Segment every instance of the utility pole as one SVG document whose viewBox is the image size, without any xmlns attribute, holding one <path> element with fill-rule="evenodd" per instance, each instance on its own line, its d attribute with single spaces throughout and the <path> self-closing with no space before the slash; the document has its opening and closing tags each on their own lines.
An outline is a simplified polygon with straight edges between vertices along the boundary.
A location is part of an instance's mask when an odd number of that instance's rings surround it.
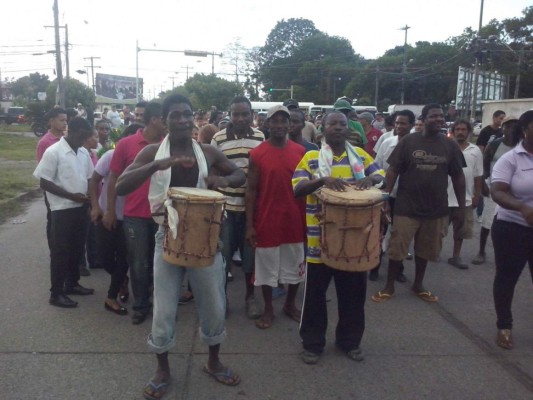
<svg viewBox="0 0 533 400">
<path fill-rule="evenodd" d="M 405 79 L 407 63 L 407 37 L 408 31 L 411 27 L 406 24 L 404 27 L 400 28 L 400 30 L 405 30 L 404 49 L 403 59 L 402 70 L 401 91 L 401 104 L 404 104 L 405 90 Z"/>
<path fill-rule="evenodd" d="M 55 103 L 62 107 L 66 107 L 65 100 L 65 95 L 63 79 L 62 67 L 60 45 L 59 24 L 58 20 L 59 20 L 58 0 L 54 0 L 54 5 L 53 9 L 54 15 L 55 42 L 56 62 L 57 86 L 56 99 Z"/>
<path fill-rule="evenodd" d="M 480 63 L 481 51 L 478 41 L 476 41 L 477 49 L 475 56 L 474 77 L 474 82 L 472 86 L 472 97 L 470 119 L 474 122 L 476 115 L 478 87 L 479 77 L 479 67 Z M 481 0 L 480 14 L 478 31 L 477 38 L 479 40 L 482 27 L 483 10 L 484 4 L 484 0 Z"/>
<path fill-rule="evenodd" d="M 99 57 L 89 56 L 91 57 L 86 57 L 84 58 L 85 60 L 90 59 L 90 66 L 84 66 L 87 68 L 91 68 L 92 82 L 92 84 L 93 92 L 96 93 L 95 88 L 95 83 L 94 68 L 101 68 L 101 66 L 94 66 L 94 60 L 96 59 L 100 59 L 100 57 Z"/>
<path fill-rule="evenodd" d="M 63 25 L 65 26 L 60 26 L 59 24 L 58 28 L 66 29 L 65 30 L 65 42 L 64 44 L 65 48 L 65 52 L 66 72 L 66 79 L 70 78 L 69 59 L 69 44 L 70 46 L 68 39 L 68 24 Z M 54 28 L 57 26 L 53 25 L 55 26 L 43 26 L 46 28 Z"/>
<path fill-rule="evenodd" d="M 378 104 L 379 86 L 379 65 L 376 65 L 376 70 L 375 89 L 375 107 L 378 108 Z"/>
</svg>

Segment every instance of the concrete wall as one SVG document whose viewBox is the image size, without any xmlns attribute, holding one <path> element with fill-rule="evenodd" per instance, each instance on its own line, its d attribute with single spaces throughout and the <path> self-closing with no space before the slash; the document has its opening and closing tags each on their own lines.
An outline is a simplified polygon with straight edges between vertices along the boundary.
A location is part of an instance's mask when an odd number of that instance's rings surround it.
<svg viewBox="0 0 533 400">
<path fill-rule="evenodd" d="M 507 116 L 513 115 L 518 118 L 523 113 L 529 110 L 533 110 L 533 98 L 528 98 L 524 99 L 512 99 L 502 100 L 486 101 L 482 101 L 482 127 L 492 124 L 492 117 L 493 113 L 497 110 L 501 110 L 505 112 Z"/>
</svg>

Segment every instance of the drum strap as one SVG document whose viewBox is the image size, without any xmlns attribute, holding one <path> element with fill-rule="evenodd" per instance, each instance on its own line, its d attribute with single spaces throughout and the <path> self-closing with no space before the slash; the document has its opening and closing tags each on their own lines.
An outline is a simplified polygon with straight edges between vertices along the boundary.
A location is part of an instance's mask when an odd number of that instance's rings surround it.
<svg viewBox="0 0 533 400">
<path fill-rule="evenodd" d="M 178 221 L 177 212 L 169 201 L 167 193 L 170 185 L 171 177 L 171 168 L 163 171 L 158 171 L 153 174 L 151 178 L 149 193 L 148 197 L 149 199 L 152 216 L 156 223 L 160 225 L 164 225 L 164 211 L 166 207 L 168 213 L 169 225 L 174 228 L 172 232 L 174 239 L 177 234 L 176 228 Z M 206 188 L 205 179 L 208 175 L 208 167 L 206 158 L 200 144 L 193 140 L 192 143 L 194 154 L 197 161 L 199 170 L 197 188 Z M 170 157 L 170 146 L 169 135 L 167 135 L 161 143 L 155 157 L 156 160 Z M 175 214 L 175 223 L 170 219 L 174 217 L 170 214 Z"/>
</svg>

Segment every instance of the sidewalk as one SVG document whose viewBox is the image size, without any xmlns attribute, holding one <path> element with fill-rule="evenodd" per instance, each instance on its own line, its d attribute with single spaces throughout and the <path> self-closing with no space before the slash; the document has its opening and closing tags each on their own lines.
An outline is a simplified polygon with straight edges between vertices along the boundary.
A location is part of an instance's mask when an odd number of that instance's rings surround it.
<svg viewBox="0 0 533 400">
<path fill-rule="evenodd" d="M 309 399 L 313 400 L 376 399 L 524 400 L 533 398 L 533 331 L 531 278 L 526 270 L 516 289 L 513 309 L 515 321 L 515 350 L 505 351 L 494 345 L 495 319 L 492 297 L 493 260 L 490 255 L 487 264 L 462 271 L 441 262 L 428 266 L 426 286 L 440 297 L 439 303 L 429 304 L 415 297 L 409 290 L 409 283 L 397 285 L 395 297 L 382 305 L 369 300 L 371 293 L 382 288 L 386 268 L 382 268 L 379 282 L 369 282 L 366 307 L 367 325 L 362 345 L 367 359 L 357 364 L 336 350 L 333 343 L 336 314 L 335 292 L 332 285 L 329 295 L 330 324 L 325 354 L 317 365 L 307 366 L 298 358 L 301 348 L 297 324 L 282 313 L 283 297 L 275 300 L 276 316 L 272 329 L 260 330 L 244 314 L 244 286 L 239 269 L 234 269 L 235 280 L 229 284 L 230 314 L 227 324 L 228 338 L 221 349 L 221 360 L 240 374 L 243 382 L 237 387 L 224 387 L 202 372 L 208 349 L 199 341 L 194 302 L 179 308 L 177 346 L 170 355 L 173 383 L 165 399 Z M 103 309 L 110 277 L 102 270 L 92 270 L 92 276 L 82 279 L 82 284 L 96 289 L 96 295 L 76 298 L 80 304 L 77 309 L 58 309 L 49 305 L 49 259 L 45 233 L 45 209 L 42 198 L 32 202 L 26 214 L 16 218 L 27 223 L 0 225 L 0 294 L 0 399 L 99 399 L 142 399 L 141 389 L 155 371 L 155 357 L 147 349 L 146 338 L 150 330 L 150 320 L 139 326 L 132 325 L 129 316 L 120 317 Z M 477 238 L 465 243 L 463 259 L 470 260 L 477 248 Z M 413 276 L 413 265 L 409 260 L 406 264 L 406 275 L 410 281 Z M 446 260 L 451 252 L 448 238 L 441 259 Z"/>
</svg>

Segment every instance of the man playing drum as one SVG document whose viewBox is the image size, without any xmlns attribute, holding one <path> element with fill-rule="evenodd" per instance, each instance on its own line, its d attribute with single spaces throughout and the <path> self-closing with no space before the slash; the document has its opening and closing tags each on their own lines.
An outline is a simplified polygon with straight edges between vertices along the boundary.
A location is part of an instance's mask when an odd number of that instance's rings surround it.
<svg viewBox="0 0 533 400">
<path fill-rule="evenodd" d="M 300 330 L 304 350 L 301 355 L 304 362 L 310 364 L 318 362 L 325 345 L 325 336 L 327 328 L 327 315 L 326 294 L 330 281 L 334 279 L 337 293 L 339 316 L 336 332 L 336 345 L 352 359 L 358 361 L 363 360 L 360 344 L 365 326 L 364 308 L 366 295 L 367 273 L 338 270 L 326 265 L 321 258 L 318 199 L 314 192 L 323 187 L 338 191 L 344 191 L 347 185 L 353 185 L 359 189 L 366 189 L 372 186 L 382 187 L 384 180 L 384 173 L 374 161 L 372 157 L 362 149 L 351 145 L 346 140 L 349 133 L 347 117 L 341 111 L 332 111 L 323 118 L 324 135 L 326 142 L 319 151 L 310 151 L 306 153 L 296 168 L 292 181 L 294 193 L 297 197 L 306 196 L 307 206 L 307 260 L 308 264 L 305 291 L 304 305 Z"/>
<path fill-rule="evenodd" d="M 240 383 L 240 377 L 219 362 L 220 343 L 225 339 L 225 269 L 222 255 L 218 251 L 212 266 L 189 268 L 169 264 L 162 258 L 165 229 L 161 225 L 156 235 L 156 245 L 154 259 L 154 305 L 152 331 L 148 339 L 149 346 L 157 355 L 158 365 L 155 375 L 144 388 L 144 397 L 148 399 L 160 399 L 166 392 L 170 383 L 170 371 L 167 352 L 176 344 L 175 320 L 181 283 L 186 270 L 195 296 L 200 322 L 200 334 L 203 341 L 209 345 L 209 357 L 203 371 L 215 378 L 218 382 L 232 386 Z M 119 195 L 125 195 L 141 185 L 145 180 L 151 177 L 149 198 L 153 215 L 157 215 L 166 199 L 168 187 L 224 188 L 241 186 L 245 181 L 245 174 L 218 150 L 209 145 L 199 144 L 192 140 L 193 118 L 192 106 L 188 99 L 180 95 L 172 95 L 163 102 L 163 118 L 166 122 L 169 133 L 161 144 L 149 145 L 140 152 L 134 162 L 119 178 L 116 188 Z M 215 168 L 221 176 L 208 176 L 211 167 Z"/>
</svg>

